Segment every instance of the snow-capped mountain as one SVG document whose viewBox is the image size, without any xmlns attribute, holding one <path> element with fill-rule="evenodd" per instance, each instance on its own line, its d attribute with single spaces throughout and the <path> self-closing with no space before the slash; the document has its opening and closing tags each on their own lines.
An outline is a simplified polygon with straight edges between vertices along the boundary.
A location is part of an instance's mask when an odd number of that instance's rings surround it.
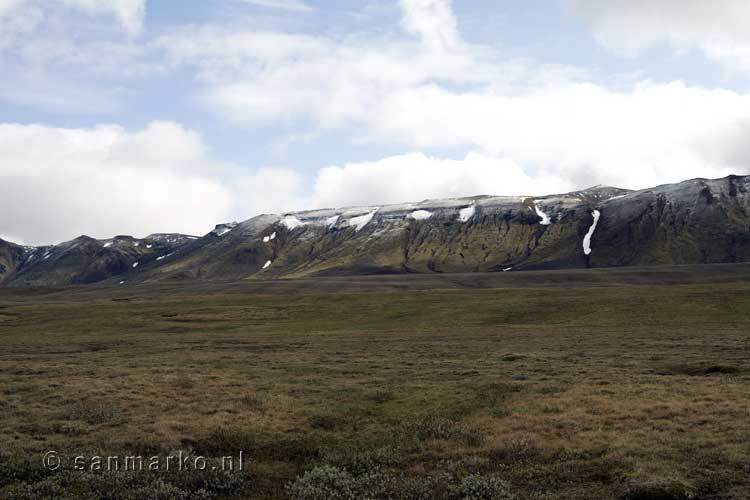
<svg viewBox="0 0 750 500">
<path fill-rule="evenodd" d="M 636 191 L 600 186 L 561 195 L 504 197 L 488 196 L 433 200 L 395 205 L 326 209 L 274 215 L 261 215 L 240 223 L 221 224 L 203 237 L 169 234 L 152 235 L 140 240 L 125 235 L 99 241 L 85 236 L 51 247 L 24 247 L 0 240 L 0 283 L 8 285 L 36 284 L 55 285 L 101 282 L 117 284 L 159 280 L 207 279 L 225 280 L 353 274 L 456 272 L 513 272 L 522 270 L 643 265 L 737 262 L 750 261 L 750 176 L 732 176 L 715 180 L 698 179 Z"/>
</svg>

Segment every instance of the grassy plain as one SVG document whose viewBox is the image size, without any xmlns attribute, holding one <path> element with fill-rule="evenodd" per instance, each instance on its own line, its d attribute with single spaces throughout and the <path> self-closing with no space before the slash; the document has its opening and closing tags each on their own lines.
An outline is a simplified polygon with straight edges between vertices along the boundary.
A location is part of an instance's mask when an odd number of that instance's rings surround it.
<svg viewBox="0 0 750 500">
<path fill-rule="evenodd" d="M 450 289 L 352 286 L 303 287 L 291 294 L 289 282 L 281 288 L 177 285 L 127 290 L 122 287 L 0 292 L 0 498 L 160 498 L 429 499 L 750 499 L 750 282 L 590 285 L 565 286 L 454 287 Z M 216 457 L 242 450 L 253 460 L 244 474 L 84 473 L 69 470 L 48 472 L 41 465 L 42 453 L 54 449 L 63 455 L 164 454 L 180 450 Z"/>
</svg>

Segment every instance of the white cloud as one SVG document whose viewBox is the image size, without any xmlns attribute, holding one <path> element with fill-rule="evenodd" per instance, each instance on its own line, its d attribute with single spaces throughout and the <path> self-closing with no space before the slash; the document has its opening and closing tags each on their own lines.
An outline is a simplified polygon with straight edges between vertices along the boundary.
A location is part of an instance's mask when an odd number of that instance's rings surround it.
<svg viewBox="0 0 750 500">
<path fill-rule="evenodd" d="M 240 218 L 244 219 L 264 213 L 281 213 L 298 209 L 310 208 L 309 186 L 305 185 L 302 176 L 295 170 L 284 167 L 264 167 L 249 175 L 240 175 L 231 182 L 231 188 L 234 198 L 235 214 Z"/>
<path fill-rule="evenodd" d="M 11 5 L 7 0 L 0 0 L 0 78 L 0 100 L 13 105 L 57 112 L 87 114 L 108 113 L 119 109 L 121 103 L 130 91 L 132 81 L 146 76 L 163 75 L 167 69 L 162 62 L 154 58 L 149 45 L 132 36 L 124 37 L 122 27 L 129 36 L 141 32 L 146 0 L 57 0 L 51 1 L 29 0 Z"/>
<path fill-rule="evenodd" d="M 155 122 L 139 132 L 126 132 L 122 127 L 110 125 L 86 129 L 65 129 L 31 125 L 0 125 L 0 155 L 3 159 L 0 185 L 14 186 L 0 198 L 0 234 L 9 235 L 8 240 L 33 244 L 56 243 L 83 233 L 103 239 L 120 233 L 141 236 L 154 232 L 177 232 L 203 234 L 219 222 L 244 219 L 263 213 L 275 213 L 312 208 L 399 203 L 433 198 L 456 197 L 485 194 L 506 195 L 540 195 L 563 192 L 612 178 L 641 184 L 672 176 L 677 180 L 693 175 L 729 173 L 718 163 L 707 170 L 699 158 L 712 157 L 727 165 L 748 160 L 749 151 L 745 139 L 750 128 L 750 120 L 726 130 L 718 126 L 683 153 L 674 153 L 671 145 L 664 144 L 663 164 L 640 164 L 629 156 L 609 165 L 595 159 L 606 131 L 590 140 L 579 138 L 592 146 L 592 170 L 576 162 L 532 169 L 514 160 L 513 154 L 473 152 L 458 160 L 413 153 L 394 156 L 375 161 L 324 167 L 317 172 L 310 186 L 296 170 L 283 167 L 265 167 L 250 173 L 245 169 L 212 161 L 199 134 L 172 122 Z M 575 136 L 575 131 L 559 138 L 558 146 L 536 154 L 566 157 L 563 145 Z M 555 128 L 539 131 L 543 138 Z M 503 144 L 509 144 L 517 138 L 510 135 Z M 705 106 L 720 104 L 715 100 Z"/>
<path fill-rule="evenodd" d="M 458 32 L 457 21 L 453 13 L 450 0 L 399 0 L 403 12 L 402 25 L 406 32 L 416 35 L 427 45 L 434 49 L 439 50 L 453 49 L 464 44 Z"/>
<path fill-rule="evenodd" d="M 93 15 L 103 14 L 108 15 L 113 15 L 129 35 L 138 35 L 142 30 L 145 13 L 145 0 L 55 0 L 51 3 L 38 0 L 0 0 L 0 19 L 7 17 L 23 18 L 35 13 L 36 10 L 50 10 L 56 4 Z"/>
<path fill-rule="evenodd" d="M 330 129 L 361 120 L 389 93 L 429 82 L 439 82 L 455 86 L 478 85 L 503 85 L 527 71 L 518 61 L 489 61 L 490 49 L 464 44 L 456 30 L 456 23 L 447 0 L 404 0 L 402 4 L 404 28 L 418 38 L 401 36 L 333 38 L 272 32 L 242 31 L 229 32 L 220 28 L 186 28 L 161 37 L 155 43 L 165 50 L 173 63 L 196 67 L 205 86 L 200 99 L 205 108 L 233 122 L 257 124 L 271 120 L 284 121 L 302 120 L 321 129 Z"/>
<path fill-rule="evenodd" d="M 700 176 L 719 176 L 746 171 L 750 160 L 750 152 L 742 156 L 726 154 L 721 137 L 730 137 L 746 130 L 750 114 L 750 95 L 727 91 L 688 87 L 681 83 L 665 84 L 642 83 L 626 90 L 616 91 L 594 84 L 564 84 L 511 96 L 488 93 L 453 93 L 432 85 L 405 90 L 389 96 L 378 110 L 370 115 L 370 130 L 376 135 L 402 141 L 419 148 L 439 146 L 474 147 L 493 155 L 501 155 L 512 159 L 529 170 L 539 166 L 553 169 L 563 178 L 580 187 L 602 183 L 638 188 Z M 706 137 L 714 138 L 715 148 L 706 149 Z"/>
<path fill-rule="evenodd" d="M 89 129 L 65 129 L 31 125 L 0 124 L 0 156 L 3 160 L 0 170 L 0 185 L 9 186 L 0 198 L 0 233 L 18 235 L 30 244 L 55 243 L 82 234 L 105 238 L 117 234 L 145 235 L 152 232 L 176 231 L 203 234 L 230 214 L 232 200 L 231 191 L 216 178 L 221 168 L 206 158 L 200 137 L 176 124 L 155 122 L 141 132 L 129 133 L 117 126 L 99 126 Z"/>
<path fill-rule="evenodd" d="M 365 205 L 392 204 L 436 198 L 461 197 L 484 194 L 510 195 L 545 194 L 569 190 L 573 186 L 561 178 L 542 172 L 530 177 L 519 165 L 510 160 L 477 153 L 470 153 L 458 160 L 437 158 L 418 153 L 412 153 L 387 158 L 373 162 L 348 164 L 342 167 L 334 166 L 324 168 L 319 171 L 315 182 L 311 205 L 317 207 L 332 207 Z"/>
<path fill-rule="evenodd" d="M 283 122 L 316 131 L 345 130 L 353 140 L 401 145 L 409 150 L 455 149 L 476 152 L 491 158 L 505 158 L 524 169 L 532 179 L 540 169 L 549 170 L 562 186 L 586 187 L 600 182 L 634 188 L 681 180 L 693 176 L 719 176 L 745 169 L 750 158 L 724 152 L 720 137 L 737 135 L 750 121 L 750 95 L 737 92 L 691 87 L 680 82 L 664 83 L 641 82 L 620 84 L 617 89 L 590 80 L 586 73 L 563 67 L 534 66 L 528 61 L 504 61 L 486 47 L 470 45 L 461 39 L 449 0 L 401 0 L 402 26 L 413 38 L 350 37 L 342 40 L 271 32 L 236 32 L 222 35 L 217 29 L 187 30 L 162 38 L 159 42 L 177 63 L 197 65 L 205 86 L 200 102 L 231 122 L 257 124 Z M 705 138 L 714 136 L 716 147 L 706 147 Z"/>
<path fill-rule="evenodd" d="M 98 14 L 102 13 L 114 15 L 125 30 L 131 35 L 138 35 L 142 30 L 145 12 L 145 4 L 146 0 L 59 0 L 62 4 L 93 14 Z"/>
<path fill-rule="evenodd" d="M 584 17 L 591 25 L 595 36 L 606 46 L 623 53 L 633 55 L 646 48 L 661 44 L 667 44 L 680 51 L 696 48 L 702 51 L 706 56 L 730 67 L 739 65 L 740 69 L 750 72 L 750 2 L 743 0 L 604 0 L 567 0 L 573 12 Z"/>
<path fill-rule="evenodd" d="M 510 160 L 473 153 L 460 160 L 440 159 L 417 153 L 386 158 L 375 162 L 326 167 L 317 172 L 313 186 L 308 186 L 297 171 L 282 167 L 267 167 L 248 173 L 245 169 L 212 161 L 199 134 L 172 122 L 154 122 L 142 131 L 129 132 L 116 125 L 103 125 L 88 129 L 69 129 L 30 125 L 0 124 L 0 156 L 3 160 L 0 176 L 0 185 L 13 186 L 0 197 L 0 232 L 10 241 L 40 244 L 56 243 L 84 234 L 104 239 L 119 234 L 146 235 L 153 232 L 178 232 L 203 235 L 217 223 L 232 219 L 243 219 L 262 213 L 275 213 L 314 207 L 393 203 L 435 197 L 462 196 L 484 193 L 547 193 L 568 186 L 564 180 L 542 172 L 532 177 Z"/>
<path fill-rule="evenodd" d="M 307 12 L 315 10 L 314 8 L 299 0 L 241 0 L 247 3 L 253 4 L 258 6 L 272 8 L 295 11 Z"/>
</svg>

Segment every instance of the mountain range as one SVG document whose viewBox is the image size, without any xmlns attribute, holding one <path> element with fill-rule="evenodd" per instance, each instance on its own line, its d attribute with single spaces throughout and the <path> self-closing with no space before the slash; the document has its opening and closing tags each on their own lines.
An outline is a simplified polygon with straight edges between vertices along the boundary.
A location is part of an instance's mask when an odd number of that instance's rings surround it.
<svg viewBox="0 0 750 500">
<path fill-rule="evenodd" d="M 32 247 L 0 240 L 0 286 L 99 284 L 125 285 L 148 281 L 204 279 L 210 280 L 408 273 L 506 272 L 543 269 L 750 262 L 750 176 L 731 176 L 720 179 L 697 179 L 635 191 L 603 186 L 563 194 L 543 196 L 482 196 L 433 200 L 395 205 L 313 210 L 273 215 L 261 215 L 239 223 L 220 224 L 203 237 L 178 234 L 154 234 L 141 239 L 122 235 L 102 240 L 84 236 L 57 245 Z"/>
</svg>

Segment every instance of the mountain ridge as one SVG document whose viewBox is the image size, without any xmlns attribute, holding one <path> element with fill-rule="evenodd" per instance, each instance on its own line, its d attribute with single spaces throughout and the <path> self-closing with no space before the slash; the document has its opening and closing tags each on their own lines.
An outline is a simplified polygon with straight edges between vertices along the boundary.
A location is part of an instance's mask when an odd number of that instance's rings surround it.
<svg viewBox="0 0 750 500">
<path fill-rule="evenodd" d="M 601 185 L 568 193 L 540 196 L 477 196 L 426 200 L 408 203 L 308 210 L 281 214 L 262 214 L 241 222 L 223 223 L 202 237 L 167 233 L 138 238 L 123 235 L 101 240 L 84 236 L 56 245 L 29 247 L 0 240 L 0 285 L 60 285 L 104 282 L 121 283 L 162 280 L 275 278 L 326 275 L 501 271 L 693 263 L 750 262 L 750 176 L 731 176 L 720 179 L 697 179 L 640 190 L 630 190 Z"/>
</svg>

